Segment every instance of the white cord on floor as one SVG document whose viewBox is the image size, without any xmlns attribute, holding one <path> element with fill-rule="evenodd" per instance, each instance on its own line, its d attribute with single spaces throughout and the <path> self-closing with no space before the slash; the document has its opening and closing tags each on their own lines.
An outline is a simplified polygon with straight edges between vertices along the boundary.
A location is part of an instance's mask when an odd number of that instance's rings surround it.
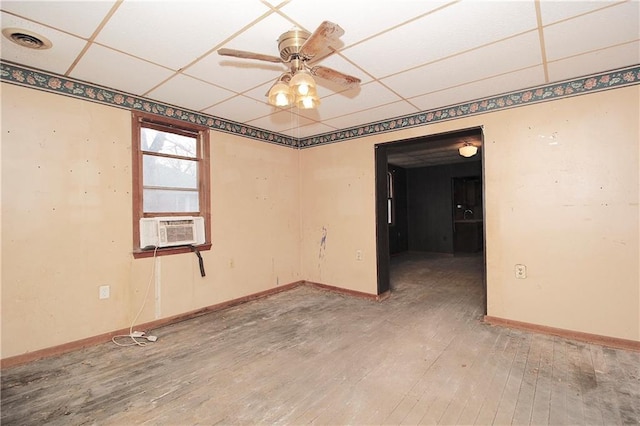
<svg viewBox="0 0 640 426">
<path fill-rule="evenodd" d="M 138 312 L 131 323 L 128 335 L 117 335 L 112 337 L 112 342 L 118 346 L 125 347 L 137 345 L 138 346 L 146 346 L 147 342 L 137 340 L 141 338 L 146 340 L 146 338 L 141 336 L 135 337 L 133 332 L 133 328 L 138 319 L 142 312 L 145 306 L 146 302 L 155 273 L 156 267 L 157 253 L 158 247 L 156 246 L 154 250 L 153 257 L 153 261 L 152 268 L 148 283 L 142 304 Z M 133 341 L 129 343 L 121 343 L 116 340 L 120 338 L 129 338 Z"/>
</svg>

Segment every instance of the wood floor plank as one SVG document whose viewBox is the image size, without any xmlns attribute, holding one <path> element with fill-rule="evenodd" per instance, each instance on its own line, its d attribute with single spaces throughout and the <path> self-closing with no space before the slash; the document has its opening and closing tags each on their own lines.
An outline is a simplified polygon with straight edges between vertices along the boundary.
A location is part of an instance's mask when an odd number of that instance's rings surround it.
<svg viewBox="0 0 640 426">
<path fill-rule="evenodd" d="M 520 338 L 520 344 L 516 353 L 512 364 L 509 370 L 508 375 L 493 422 L 496 424 L 511 424 L 520 392 L 522 388 L 522 383 L 526 364 L 530 351 L 530 343 L 532 336 L 523 334 Z"/>
<path fill-rule="evenodd" d="M 482 352 L 481 356 L 482 362 L 473 368 L 470 375 L 468 389 L 469 396 L 461 413 L 455 424 L 468 425 L 473 424 L 478 416 L 483 405 L 487 397 L 489 383 L 495 374 L 496 369 L 503 367 L 497 362 L 498 356 L 504 349 L 507 341 L 509 337 L 506 329 L 494 327 L 490 327 L 486 330 L 496 337 L 492 349 L 488 352 Z"/>
<path fill-rule="evenodd" d="M 110 343 L 2 370 L 0 422 L 4 425 L 250 424 L 466 424 L 640 424 L 640 354 L 483 324 L 482 256 L 450 257 L 411 253 L 392 259 L 392 297 L 380 303 L 303 286 L 265 298 L 153 330 L 146 331 L 158 336 L 158 342 L 142 347 L 118 347 Z"/>
<path fill-rule="evenodd" d="M 494 423 L 498 408 L 501 402 L 513 363 L 522 343 L 522 333 L 511 329 L 508 333 L 508 340 L 503 352 L 497 357 L 498 366 L 495 370 L 492 378 L 487 389 L 487 395 L 473 424 L 484 425 Z"/>
<path fill-rule="evenodd" d="M 578 344 L 573 349 L 573 359 L 575 367 L 575 375 L 574 380 L 578 380 L 582 401 L 584 417 L 586 423 L 594 425 L 604 425 L 605 423 L 601 409 L 601 401 L 599 393 L 595 390 L 598 385 L 595 370 L 591 356 L 589 345 L 585 344 Z"/>
<path fill-rule="evenodd" d="M 532 419 L 533 401 L 534 401 L 542 352 L 541 342 L 542 336 L 533 335 L 530 339 L 529 350 L 524 367 L 522 378 L 518 392 L 516 403 L 511 423 L 514 424 L 530 424 Z"/>
<path fill-rule="evenodd" d="M 556 339 L 553 346 L 552 373 L 552 384 L 550 398 L 550 403 L 549 424 L 568 424 L 567 410 L 566 385 L 568 382 L 568 365 L 566 361 L 565 352 L 564 341 Z"/>
<path fill-rule="evenodd" d="M 540 351 L 540 359 L 536 384 L 534 391 L 534 396 L 531 413 L 531 419 L 530 424 L 537 425 L 549 424 L 551 394 L 553 365 L 553 355 L 554 337 L 541 335 L 536 337 L 541 346 Z"/>
<path fill-rule="evenodd" d="M 619 351 L 608 348 L 603 348 L 603 355 L 606 367 L 607 374 L 598 374 L 597 377 L 604 388 L 615 393 L 615 398 L 605 398 L 613 403 L 609 407 L 614 407 L 616 418 L 619 418 L 621 424 L 640 424 L 640 395 L 639 397 L 640 386 L 640 353 L 636 352 Z M 611 420 L 605 418 L 605 422 Z"/>
</svg>

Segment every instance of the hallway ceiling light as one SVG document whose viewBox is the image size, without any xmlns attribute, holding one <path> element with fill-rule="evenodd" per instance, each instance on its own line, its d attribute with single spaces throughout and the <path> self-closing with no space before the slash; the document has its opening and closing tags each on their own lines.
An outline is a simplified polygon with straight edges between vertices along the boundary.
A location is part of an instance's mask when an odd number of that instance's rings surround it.
<svg viewBox="0 0 640 426">
<path fill-rule="evenodd" d="M 470 143 L 469 142 L 465 142 L 463 146 L 459 148 L 459 154 L 464 157 L 468 158 L 473 156 L 477 154 L 478 148 Z"/>
</svg>

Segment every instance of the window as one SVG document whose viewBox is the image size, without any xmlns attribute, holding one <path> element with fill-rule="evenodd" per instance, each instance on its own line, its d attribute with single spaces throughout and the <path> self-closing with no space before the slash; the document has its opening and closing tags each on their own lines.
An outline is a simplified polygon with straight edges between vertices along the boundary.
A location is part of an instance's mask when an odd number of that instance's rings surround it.
<svg viewBox="0 0 640 426">
<path fill-rule="evenodd" d="M 134 257 L 145 257 L 154 253 L 140 249 L 139 223 L 141 218 L 164 216 L 200 216 L 204 218 L 206 243 L 198 247 L 199 250 L 208 250 L 210 246 L 210 206 L 209 199 L 210 189 L 209 166 L 209 131 L 206 127 L 142 113 L 134 112 L 132 116 L 133 120 L 133 167 L 133 229 Z M 156 250 L 158 255 L 190 252 L 190 247 L 169 247 Z"/>
</svg>

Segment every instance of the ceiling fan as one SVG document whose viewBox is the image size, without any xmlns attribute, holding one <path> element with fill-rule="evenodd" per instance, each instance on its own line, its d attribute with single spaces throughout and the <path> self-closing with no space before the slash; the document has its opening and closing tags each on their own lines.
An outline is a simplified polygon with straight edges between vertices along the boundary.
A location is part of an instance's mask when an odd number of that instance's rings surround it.
<svg viewBox="0 0 640 426">
<path fill-rule="evenodd" d="M 219 55 L 279 63 L 288 64 L 289 70 L 281 75 L 268 92 L 269 103 L 275 106 L 284 107 L 295 105 L 299 108 L 306 109 L 318 107 L 320 101 L 317 95 L 316 85 L 313 76 L 319 77 L 338 84 L 347 88 L 355 88 L 361 83 L 360 79 L 323 66 L 313 64 L 335 53 L 333 46 L 345 32 L 339 25 L 324 20 L 312 34 L 297 27 L 282 34 L 278 39 L 278 46 L 280 57 L 238 50 L 221 48 L 217 51 Z"/>
</svg>

